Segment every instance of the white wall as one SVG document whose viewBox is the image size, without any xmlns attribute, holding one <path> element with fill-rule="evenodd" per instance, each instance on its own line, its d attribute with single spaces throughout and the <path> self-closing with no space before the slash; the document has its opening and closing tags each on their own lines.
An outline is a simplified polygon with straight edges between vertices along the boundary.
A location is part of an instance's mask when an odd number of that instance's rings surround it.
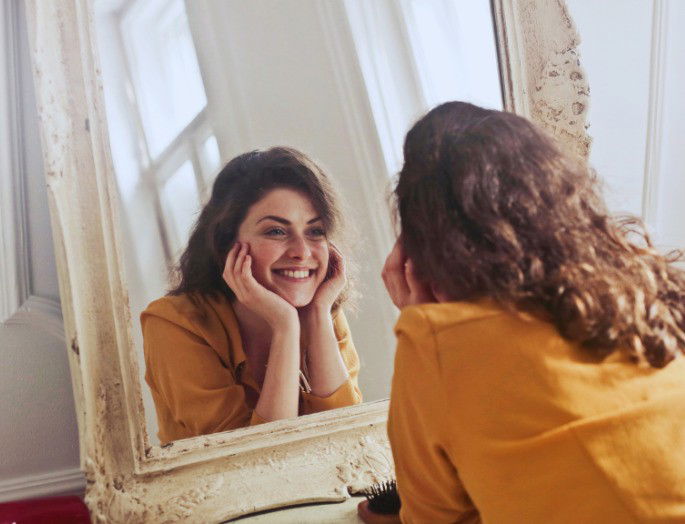
<svg viewBox="0 0 685 524">
<path fill-rule="evenodd" d="M 54 494 L 80 492 L 85 483 L 79 468 L 78 432 L 59 303 L 59 296 L 37 119 L 22 2 L 7 0 L 0 6 L 0 88 L 0 153 L 3 183 L 0 194 L 2 254 L 1 288 L 3 299 L 14 296 L 0 319 L 0 347 L 2 358 L 0 369 L 0 501 Z"/>
<path fill-rule="evenodd" d="M 664 248 L 685 248 L 685 158 L 685 39 L 682 28 L 685 23 L 685 2 L 678 0 L 603 0 L 599 2 L 588 0 L 566 0 L 581 37 L 580 56 L 587 73 L 591 92 L 589 115 L 589 132 L 593 139 L 591 162 L 605 182 L 607 201 L 615 212 L 627 212 L 644 217 L 657 245 Z"/>
<path fill-rule="evenodd" d="M 665 21 L 662 27 L 663 54 L 662 58 L 663 78 L 661 98 L 655 102 L 658 107 L 659 101 L 663 104 L 659 113 L 660 119 L 655 126 L 658 130 L 654 170 L 655 176 L 656 211 L 650 219 L 654 224 L 658 242 L 666 247 L 674 247 L 685 248 L 685 169 L 685 32 L 682 27 L 685 22 L 685 2 L 674 0 L 668 0 L 665 5 L 665 12 L 662 16 Z"/>
</svg>

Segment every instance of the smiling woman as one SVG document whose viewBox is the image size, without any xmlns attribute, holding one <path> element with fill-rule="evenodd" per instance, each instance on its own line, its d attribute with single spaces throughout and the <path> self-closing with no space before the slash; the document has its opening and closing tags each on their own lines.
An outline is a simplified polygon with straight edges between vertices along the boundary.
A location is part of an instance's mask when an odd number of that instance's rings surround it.
<svg viewBox="0 0 685 524">
<path fill-rule="evenodd" d="M 178 266 L 180 281 L 169 295 L 151 303 L 142 315 L 147 383 L 150 387 L 156 407 L 161 443 L 351 405 L 362 402 L 357 382 L 359 362 L 341 306 L 348 287 L 343 254 L 330 242 L 341 238 L 342 218 L 334 189 L 325 174 L 303 154 L 285 147 L 242 154 L 227 164 L 214 183 L 211 198 L 202 211 Z"/>
</svg>

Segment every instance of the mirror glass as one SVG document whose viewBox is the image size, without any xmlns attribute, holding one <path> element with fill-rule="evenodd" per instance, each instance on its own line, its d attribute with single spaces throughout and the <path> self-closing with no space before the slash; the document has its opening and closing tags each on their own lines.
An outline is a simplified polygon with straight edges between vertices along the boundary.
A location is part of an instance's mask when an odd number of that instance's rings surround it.
<svg viewBox="0 0 685 524">
<path fill-rule="evenodd" d="M 120 203 L 120 233 L 132 323 L 131 335 L 136 348 L 150 443 L 159 444 L 155 404 L 146 381 L 140 313 L 170 288 L 170 270 L 178 261 L 202 206 L 207 202 L 215 176 L 228 160 L 244 152 L 276 146 L 290 146 L 313 158 L 336 183 L 356 234 L 349 257 L 357 268 L 356 288 L 359 294 L 353 311 L 345 311 L 360 364 L 358 383 L 365 402 L 388 398 L 393 363 L 395 310 L 384 291 L 379 271 L 394 240 L 387 197 L 393 176 L 401 166 L 402 137 L 412 122 L 429 108 L 442 101 L 459 99 L 494 108 L 503 107 L 490 1 L 424 0 L 185 0 L 94 0 L 94 16 L 113 164 Z"/>
</svg>

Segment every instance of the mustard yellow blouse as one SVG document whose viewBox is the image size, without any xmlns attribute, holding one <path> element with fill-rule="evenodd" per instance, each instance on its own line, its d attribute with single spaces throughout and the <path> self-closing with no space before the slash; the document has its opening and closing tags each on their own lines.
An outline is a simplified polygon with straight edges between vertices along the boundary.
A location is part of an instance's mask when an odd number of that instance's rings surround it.
<svg viewBox="0 0 685 524">
<path fill-rule="evenodd" d="M 265 422 L 254 411 L 261 389 L 250 372 L 242 343 L 237 319 L 229 301 L 224 298 L 211 299 L 206 297 L 200 298 L 200 307 L 207 314 L 204 320 L 199 319 L 200 309 L 185 295 L 164 297 L 151 303 L 141 315 L 146 369 L 146 381 L 151 390 L 157 413 L 160 443 L 165 444 L 169 441 L 238 428 Z M 300 415 L 361 403 L 362 399 L 358 384 L 359 361 L 344 314 L 340 311 L 334 316 L 334 329 L 343 360 L 348 370 L 349 380 L 328 397 L 323 398 L 304 392 L 300 394 Z"/>
<path fill-rule="evenodd" d="M 395 328 L 398 339 L 388 425 L 402 507 L 400 517 L 406 523 L 480 522 L 505 523 L 580 523 L 685 522 L 685 358 L 680 357 L 661 370 L 634 365 L 621 353 L 600 361 L 561 337 L 552 325 L 525 314 L 509 314 L 493 303 L 492 302 L 428 304 L 404 308 Z"/>
</svg>

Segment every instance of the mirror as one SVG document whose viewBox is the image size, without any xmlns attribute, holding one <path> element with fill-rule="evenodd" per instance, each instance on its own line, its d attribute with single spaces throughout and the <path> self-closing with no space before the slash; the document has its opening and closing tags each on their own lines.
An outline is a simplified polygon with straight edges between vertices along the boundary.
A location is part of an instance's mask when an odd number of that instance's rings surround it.
<svg viewBox="0 0 685 524">
<path fill-rule="evenodd" d="M 386 399 L 247 428 L 175 441 L 167 447 L 152 445 L 146 431 L 137 351 L 132 336 L 136 323 L 129 303 L 130 285 L 126 261 L 125 209 L 111 155 L 115 148 L 109 137 L 103 91 L 104 77 L 96 53 L 95 17 L 91 0 L 26 1 L 29 36 L 67 344 L 78 416 L 82 464 L 87 480 L 86 499 L 93 521 L 186 521 L 215 522 L 262 510 L 309 502 L 342 501 L 356 491 L 394 475 L 386 433 L 387 403 Z M 315 89 L 305 100 L 334 100 L 333 93 L 341 92 L 337 130 L 327 121 L 321 122 L 309 103 L 289 107 L 297 117 L 285 121 L 287 133 L 257 136 L 261 131 L 277 132 L 266 120 L 255 120 L 245 104 L 258 92 L 244 92 L 229 119 L 220 118 L 216 136 L 220 160 L 253 147 L 285 140 L 317 158 L 343 186 L 354 179 L 365 190 L 343 189 L 351 207 L 362 201 L 368 235 L 376 241 L 360 252 L 363 260 L 383 257 L 391 236 L 388 222 L 376 221 L 375 206 L 387 189 L 387 176 L 399 167 L 399 144 L 409 121 L 438 100 L 426 95 L 434 85 L 410 69 L 432 57 L 409 59 L 411 81 L 404 81 L 407 71 L 396 67 L 377 39 L 383 28 L 403 45 L 393 48 L 401 57 L 412 34 L 391 18 L 380 16 L 385 7 L 426 6 L 433 2 L 387 2 L 315 2 L 317 14 L 326 25 L 320 36 L 336 65 L 318 80 L 332 80 L 328 90 Z M 582 153 L 587 150 L 584 109 L 588 104 L 587 87 L 576 53 L 578 39 L 563 1 L 492 0 L 504 107 L 538 121 L 566 146 Z M 333 130 L 336 136 L 321 151 L 296 136 L 317 124 L 322 136 Z M 385 333 L 395 314 L 371 310 L 376 326 L 367 333 Z M 363 327 L 353 326 L 355 338 L 370 349 L 364 358 L 385 357 L 363 333 Z M 349 169 L 337 166 L 333 159 L 337 147 L 347 154 Z M 247 60 L 239 62 L 245 73 L 258 74 L 260 63 Z M 340 25 L 350 12 L 367 25 Z M 223 150 L 220 128 L 231 138 L 229 150 Z M 235 77 L 227 77 L 222 85 L 229 92 Z M 234 28 L 250 36 L 256 26 Z M 215 94 L 205 85 L 208 105 Z M 302 23 L 291 16 L 293 28 Z M 320 49 L 313 43 L 306 52 Z"/>
<path fill-rule="evenodd" d="M 403 134 L 415 118 L 439 102 L 458 98 L 501 110 L 502 100 L 492 15 L 489 0 L 464 3 L 451 0 L 366 1 L 262 0 L 252 2 L 212 0 L 95 0 L 94 15 L 111 150 L 121 209 L 122 245 L 132 323 L 148 435 L 152 444 L 159 444 L 156 408 L 144 374 L 155 376 L 155 368 L 146 365 L 139 316 L 149 303 L 165 295 L 170 286 L 169 269 L 176 265 L 202 205 L 207 202 L 215 175 L 228 160 L 243 152 L 282 145 L 294 147 L 313 158 L 337 182 L 356 231 L 356 247 L 349 255 L 358 268 L 356 311 L 346 311 L 353 341 L 361 363 L 357 382 L 366 402 L 387 398 L 392 374 L 395 311 L 378 276 L 393 240 L 387 196 L 391 177 L 400 167 Z M 350 106 L 350 98 L 363 100 L 367 115 Z M 169 411 L 159 391 L 156 398 L 165 413 Z M 357 78 L 342 71 L 359 69 Z M 214 358 L 217 366 L 232 365 Z M 214 427 L 227 422 L 213 419 Z"/>
</svg>

